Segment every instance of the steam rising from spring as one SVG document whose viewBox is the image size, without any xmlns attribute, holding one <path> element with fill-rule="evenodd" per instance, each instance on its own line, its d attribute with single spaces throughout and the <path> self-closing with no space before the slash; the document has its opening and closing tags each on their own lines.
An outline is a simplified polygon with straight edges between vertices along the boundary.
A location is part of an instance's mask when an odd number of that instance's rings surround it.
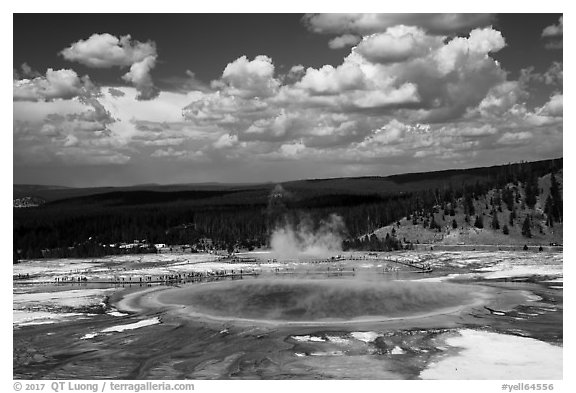
<svg viewBox="0 0 576 393">
<path fill-rule="evenodd" d="M 273 254 L 280 259 L 287 259 L 297 257 L 301 255 L 308 256 L 330 256 L 342 251 L 342 243 L 345 226 L 342 218 L 335 214 L 333 214 L 326 220 L 321 221 L 319 227 L 315 229 L 313 223 L 309 218 L 305 218 L 300 221 L 297 226 L 287 223 L 285 226 L 275 229 L 271 236 L 270 242 Z"/>
</svg>

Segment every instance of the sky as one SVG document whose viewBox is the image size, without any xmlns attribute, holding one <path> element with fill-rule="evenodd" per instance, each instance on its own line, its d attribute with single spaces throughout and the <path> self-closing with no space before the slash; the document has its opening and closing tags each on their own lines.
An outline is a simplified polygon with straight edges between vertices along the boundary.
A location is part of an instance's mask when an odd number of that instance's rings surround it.
<svg viewBox="0 0 576 393">
<path fill-rule="evenodd" d="M 81 187 L 214 182 L 245 183 L 351 176 L 384 176 L 392 174 L 494 165 L 512 162 L 562 157 L 563 123 L 563 17 L 559 14 L 391 14 L 13 14 L 13 180 L 15 184 L 45 184 Z"/>
</svg>

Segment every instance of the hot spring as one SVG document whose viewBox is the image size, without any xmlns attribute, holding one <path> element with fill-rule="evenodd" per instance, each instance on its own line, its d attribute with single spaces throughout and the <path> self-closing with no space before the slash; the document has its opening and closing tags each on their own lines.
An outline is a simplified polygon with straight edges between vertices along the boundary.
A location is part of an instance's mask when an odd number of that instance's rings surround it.
<svg viewBox="0 0 576 393">
<path fill-rule="evenodd" d="M 486 299 L 486 292 L 476 286 L 441 283 L 397 282 L 377 282 L 354 279 L 251 279 L 247 280 L 207 283 L 159 292 L 156 301 L 164 305 L 184 306 L 182 311 L 190 315 L 210 319 L 278 323 L 346 323 L 421 317 L 436 314 L 452 312 L 476 304 Z"/>
</svg>

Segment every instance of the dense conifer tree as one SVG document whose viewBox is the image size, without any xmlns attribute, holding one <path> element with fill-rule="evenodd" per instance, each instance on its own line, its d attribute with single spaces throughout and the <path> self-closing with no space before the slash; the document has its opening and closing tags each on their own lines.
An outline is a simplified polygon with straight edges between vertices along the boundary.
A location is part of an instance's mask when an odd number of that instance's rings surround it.
<svg viewBox="0 0 576 393">
<path fill-rule="evenodd" d="M 526 216 L 522 226 L 522 235 L 526 237 L 531 238 L 532 237 L 531 230 L 531 225 L 530 220 L 528 216 Z"/>
</svg>

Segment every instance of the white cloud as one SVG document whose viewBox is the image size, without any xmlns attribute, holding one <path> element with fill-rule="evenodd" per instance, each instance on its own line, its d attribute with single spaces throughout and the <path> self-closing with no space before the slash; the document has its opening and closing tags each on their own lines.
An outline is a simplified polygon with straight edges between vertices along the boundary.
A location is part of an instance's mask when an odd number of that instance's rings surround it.
<svg viewBox="0 0 576 393">
<path fill-rule="evenodd" d="M 401 25 L 388 28 L 384 33 L 377 33 L 364 37 L 355 50 L 368 60 L 377 63 L 389 63 L 402 62 L 412 58 L 420 57 L 424 56 L 443 45 L 444 36 L 432 36 L 426 35 L 422 29 L 415 27 Z"/>
<path fill-rule="evenodd" d="M 363 109 L 378 108 L 392 107 L 397 105 L 401 106 L 413 103 L 417 103 L 421 100 L 418 95 L 417 86 L 412 83 L 406 83 L 396 88 L 390 88 L 382 90 L 361 91 L 356 93 L 351 96 L 352 100 L 351 101 L 354 107 Z"/>
<path fill-rule="evenodd" d="M 563 16 L 561 16 L 557 25 L 551 25 L 546 27 L 542 32 L 542 37 L 555 37 L 562 36 L 563 34 Z"/>
<path fill-rule="evenodd" d="M 78 146 L 79 142 L 78 138 L 72 134 L 68 134 L 64 140 L 64 147 L 69 147 Z"/>
<path fill-rule="evenodd" d="M 480 114 L 484 116 L 500 116 L 509 110 L 515 105 L 526 99 L 528 96 L 528 92 L 523 87 L 521 83 L 517 81 L 507 81 L 491 88 L 487 95 L 480 103 L 477 109 Z"/>
<path fill-rule="evenodd" d="M 61 135 L 59 130 L 54 124 L 50 123 L 44 123 L 46 124 L 42 124 L 41 129 L 40 127 L 39 133 L 48 137 L 57 137 Z"/>
<path fill-rule="evenodd" d="M 168 138 L 162 137 L 165 135 L 161 135 L 158 139 L 150 140 L 142 140 L 142 144 L 148 146 L 177 146 L 181 145 L 187 140 L 183 137 L 166 137 Z M 136 138 L 134 140 L 138 141 L 140 139 Z"/>
<path fill-rule="evenodd" d="M 286 134 L 290 132 L 300 125 L 301 125 L 300 116 L 295 113 L 288 113 L 284 110 L 282 110 L 277 116 L 269 118 L 258 119 L 246 129 L 245 134 L 251 134 L 266 135 L 275 138 L 285 138 Z"/>
<path fill-rule="evenodd" d="M 488 53 L 498 51 L 505 47 L 506 43 L 501 33 L 491 28 L 475 29 L 470 33 L 469 38 L 459 37 L 453 39 L 434 53 L 433 57 L 437 63 L 439 69 L 442 73 L 447 74 L 455 70 L 465 64 L 470 64 L 473 68 L 476 64 L 489 63 L 493 63 L 488 57 Z"/>
<path fill-rule="evenodd" d="M 227 133 L 220 136 L 220 137 L 213 145 L 216 149 L 220 149 L 233 147 L 234 145 L 238 143 L 238 139 L 237 135 L 231 135 Z"/>
<path fill-rule="evenodd" d="M 544 28 L 541 35 L 546 40 L 545 44 L 545 48 L 553 50 L 558 49 L 563 49 L 563 16 L 560 16 L 558 24 L 548 26 Z"/>
<path fill-rule="evenodd" d="M 274 67 L 271 57 L 260 55 L 249 61 L 246 56 L 242 56 L 226 66 L 223 72 L 221 80 L 214 83 L 214 87 L 222 87 L 226 88 L 228 94 L 245 98 L 260 97 L 267 97 L 275 94 L 280 83 L 274 76 Z"/>
<path fill-rule="evenodd" d="M 77 62 L 86 66 L 96 68 L 105 68 L 118 67 L 123 68 L 130 67 L 129 71 L 122 78 L 135 86 L 139 93 L 137 100 L 149 100 L 157 97 L 159 93 L 153 82 L 150 72 L 156 66 L 157 54 L 156 45 L 152 40 L 144 43 L 132 39 L 130 35 L 117 37 L 105 32 L 104 34 L 94 34 L 86 40 L 79 40 L 63 50 L 59 53 L 67 60 Z"/>
<path fill-rule="evenodd" d="M 363 147 L 369 146 L 374 143 L 386 145 L 400 142 L 404 137 L 409 128 L 408 126 L 402 123 L 395 119 L 392 119 L 387 125 L 380 128 L 374 131 L 372 135 L 369 136 L 359 145 Z"/>
<path fill-rule="evenodd" d="M 343 34 L 343 35 L 336 37 L 329 41 L 328 46 L 332 49 L 340 49 L 354 45 L 361 41 L 361 37 L 358 36 L 353 34 Z"/>
<path fill-rule="evenodd" d="M 285 85 L 280 90 L 280 94 L 274 99 L 281 105 L 299 102 L 301 106 L 310 105 L 321 107 L 329 107 L 345 111 L 399 106 L 416 103 L 420 100 L 416 85 L 412 83 L 397 83 L 394 76 L 386 74 L 361 60 L 355 59 L 354 54 L 346 58 L 342 64 L 336 67 L 326 65 L 318 69 L 308 68 L 301 80 L 292 85 Z"/>
<path fill-rule="evenodd" d="M 336 67 L 329 65 L 325 65 L 319 69 L 308 68 L 302 79 L 296 83 L 296 87 L 309 91 L 312 94 L 324 95 L 329 94 L 338 94 L 348 90 L 355 90 L 364 89 L 365 85 L 365 75 L 357 65 L 349 63 L 345 63 Z"/>
<path fill-rule="evenodd" d="M 421 14 L 413 13 L 407 14 L 397 13 L 383 14 L 385 13 L 355 14 L 337 13 L 339 14 L 308 14 L 302 20 L 312 32 L 328 34 L 354 33 L 363 35 L 386 31 L 390 27 L 400 25 L 417 26 L 433 34 L 447 34 L 467 32 L 474 28 L 487 26 L 491 24 L 494 19 L 494 15 L 488 14 Z"/>
<path fill-rule="evenodd" d="M 171 147 L 166 148 L 168 149 L 158 149 L 151 153 L 151 157 L 167 159 L 171 160 L 184 161 L 194 161 L 198 162 L 205 161 L 205 154 L 201 151 L 176 150 Z"/>
<path fill-rule="evenodd" d="M 83 95 L 89 95 L 98 91 L 87 76 L 80 78 L 74 70 L 68 69 L 54 70 L 49 67 L 45 76 L 41 76 L 31 79 L 13 80 L 13 99 L 17 101 L 32 101 L 62 99 L 68 99 Z"/>
<path fill-rule="evenodd" d="M 176 150 L 171 147 L 170 147 L 166 149 L 159 149 L 154 151 L 151 155 L 153 157 L 181 157 L 186 155 L 186 151 Z"/>
<path fill-rule="evenodd" d="M 160 92 L 158 98 L 152 101 L 139 101 L 135 99 L 139 93 L 134 87 L 117 87 L 114 89 L 123 93 L 123 96 L 116 93 L 110 93 L 107 89 L 103 89 L 103 94 L 98 99 L 111 113 L 114 118 L 118 119 L 125 124 L 130 124 L 132 120 L 136 119 L 142 121 L 147 121 L 160 123 L 165 122 L 177 122 L 183 120 L 182 113 L 182 108 L 202 95 L 202 93 L 191 92 L 187 93 L 168 92 L 164 91 Z"/>
<path fill-rule="evenodd" d="M 14 140 L 15 162 L 59 163 L 63 165 L 87 164 L 85 165 L 118 164 L 128 162 L 133 155 L 156 146 L 175 146 L 192 138 L 204 142 L 210 139 L 182 119 L 181 108 L 193 98 L 196 93 L 183 94 L 164 92 L 154 101 L 136 101 L 137 90 L 131 87 L 119 87 L 114 89 L 103 88 L 100 94 L 85 95 L 69 100 L 37 101 L 14 101 Z M 156 132 L 138 130 L 139 125 L 147 120 L 159 128 Z"/>
<path fill-rule="evenodd" d="M 79 40 L 63 50 L 60 53 L 66 60 L 80 63 L 86 66 L 95 68 L 128 67 L 143 60 L 148 57 L 157 55 L 155 42 L 150 41 L 143 43 L 136 40 L 132 40 L 130 35 L 117 37 L 107 33 L 102 34 L 94 34 L 85 40 Z"/>
<path fill-rule="evenodd" d="M 281 155 L 287 158 L 295 158 L 303 152 L 305 151 L 306 147 L 303 143 L 299 142 L 295 142 L 297 143 L 284 144 L 280 146 L 280 150 Z"/>
<path fill-rule="evenodd" d="M 469 125 L 464 124 L 460 124 L 447 133 L 457 136 L 470 137 L 483 137 L 497 134 L 498 130 L 494 126 L 490 124 L 486 124 L 479 126 L 471 124 Z"/>
<path fill-rule="evenodd" d="M 549 101 L 536 111 L 539 115 L 547 116 L 558 117 L 563 116 L 563 94 L 554 94 Z"/>
<path fill-rule="evenodd" d="M 456 37 L 424 58 L 418 58 L 406 64 L 399 64 L 393 68 L 401 80 L 409 81 L 417 85 L 422 104 L 422 110 L 414 119 L 421 122 L 441 122 L 459 117 L 469 108 L 477 106 L 485 97 L 490 89 L 506 80 L 506 73 L 495 60 L 487 54 L 501 49 L 506 44 L 500 32 L 488 28 L 473 30 L 468 37 Z"/>
<path fill-rule="evenodd" d="M 533 133 L 527 131 L 517 132 L 518 133 L 506 132 L 500 137 L 497 142 L 498 144 L 507 145 L 519 145 L 528 143 L 533 139 Z"/>
<path fill-rule="evenodd" d="M 30 79 L 43 76 L 38 71 L 34 70 L 25 62 L 21 65 L 19 72 L 18 70 L 14 70 L 14 79 L 23 79 L 25 78 Z"/>
<path fill-rule="evenodd" d="M 549 68 L 542 76 L 545 83 L 549 85 L 555 85 L 561 88 L 563 87 L 563 63 L 559 62 L 553 62 Z"/>
<path fill-rule="evenodd" d="M 203 94 L 182 109 L 182 114 L 184 118 L 197 124 L 225 126 L 231 126 L 235 125 L 239 127 L 246 125 L 255 121 L 256 119 L 266 117 L 270 114 L 268 110 L 270 106 L 266 100 L 261 100 L 257 98 L 245 98 L 229 95 L 226 89 L 208 94 Z"/>
<path fill-rule="evenodd" d="M 160 91 L 154 84 L 150 75 L 150 71 L 155 67 L 156 61 L 156 56 L 148 56 L 141 61 L 131 64 L 130 71 L 123 76 L 123 79 L 132 83 L 133 83 L 139 93 L 136 98 L 139 100 L 149 100 L 155 98 L 159 95 Z"/>
<path fill-rule="evenodd" d="M 432 34 L 424 27 L 399 26 L 395 24 L 364 38 L 339 64 L 305 68 L 297 64 L 280 74 L 269 56 L 239 57 L 224 68 L 220 78 L 200 91 L 181 90 L 160 92 L 154 101 L 137 101 L 135 97 L 149 98 L 157 93 L 149 74 L 156 63 L 156 55 L 116 57 L 111 66 L 130 68 L 124 78 L 136 87 L 103 87 L 99 94 L 85 94 L 84 79 L 76 77 L 81 83 L 51 83 L 46 76 L 24 82 L 38 87 L 22 90 L 18 96 L 40 101 L 14 101 L 14 156 L 17 163 L 27 162 L 100 165 L 133 162 L 131 167 L 172 165 L 177 162 L 192 161 L 217 169 L 245 170 L 256 161 L 265 163 L 266 171 L 285 160 L 292 160 L 291 167 L 310 168 L 310 173 L 287 170 L 287 176 L 319 176 L 322 172 L 315 165 L 334 168 L 330 174 L 358 173 L 367 168 L 378 174 L 382 167 L 399 172 L 418 169 L 422 162 L 428 162 L 433 169 L 480 162 L 487 164 L 507 153 L 511 160 L 524 158 L 532 143 L 541 146 L 543 155 L 556 151 L 561 143 L 562 123 L 561 62 L 542 75 L 522 76 L 518 81 L 507 80 L 507 74 L 490 55 L 506 45 L 500 32 L 492 28 L 473 29 L 467 36 L 446 37 Z M 558 92 L 539 108 L 527 104 L 532 84 L 537 84 Z M 130 41 L 130 47 L 138 48 L 138 41 Z M 76 90 L 65 90 L 61 86 L 76 86 Z M 56 100 L 58 96 L 72 99 Z"/>
<path fill-rule="evenodd" d="M 374 129 L 396 118 L 408 127 L 410 134 L 427 134 L 430 130 L 429 122 L 438 123 L 459 119 L 467 110 L 472 111 L 492 92 L 492 96 L 481 107 L 486 111 L 495 106 L 505 106 L 504 101 L 509 100 L 511 106 L 517 99 L 504 97 L 515 85 L 503 85 L 506 80 L 506 72 L 488 55 L 506 45 L 500 32 L 490 28 L 473 30 L 468 37 L 458 37 L 447 40 L 425 34 L 421 29 L 400 26 L 385 33 L 389 38 L 410 36 L 407 55 L 393 63 L 382 63 L 368 60 L 354 47 L 338 66 L 326 65 L 318 68 L 295 66 L 283 77 L 274 79 L 274 66 L 270 58 L 258 57 L 251 61 L 243 56 L 228 65 L 221 79 L 213 82 L 214 92 L 201 94 L 183 109 L 184 118 L 194 125 L 216 128 L 215 134 L 223 140 L 213 140 L 210 144 L 214 146 L 225 146 L 238 142 L 238 155 L 246 142 L 262 143 L 259 148 L 271 150 L 285 144 L 292 144 L 302 140 L 306 146 L 335 148 L 346 144 L 360 142 Z M 494 134 L 495 128 L 474 126 L 464 127 L 467 139 Z M 331 113 L 338 114 L 338 121 L 328 120 Z M 424 128 L 416 127 L 421 123 L 427 124 Z M 238 141 L 230 141 L 232 134 Z"/>
<path fill-rule="evenodd" d="M 35 116 L 29 116 L 20 117 L 21 110 L 19 106 L 30 103 L 15 102 L 14 141 L 14 165 L 34 163 L 40 165 L 46 164 L 67 165 L 91 165 L 122 164 L 130 161 L 130 156 L 126 155 L 121 141 L 106 128 L 107 124 L 99 121 L 99 115 L 94 114 L 95 109 L 85 109 L 95 107 L 90 103 L 83 105 L 79 112 L 64 114 L 52 114 L 40 119 Z M 28 105 L 28 109 L 34 110 L 38 106 L 45 106 L 44 102 L 35 102 L 32 107 Z"/>
<path fill-rule="evenodd" d="M 117 87 L 112 90 L 104 86 L 100 95 L 71 100 L 41 101 L 37 102 L 23 101 L 14 101 L 14 165 L 47 164 L 60 165 L 68 168 L 75 165 L 121 165 L 133 160 L 139 163 L 149 160 L 162 158 L 162 163 L 173 161 L 184 161 L 205 162 L 211 159 L 207 151 L 223 132 L 213 126 L 203 127 L 183 120 L 181 110 L 185 105 L 202 94 L 196 92 L 184 93 L 162 92 L 155 101 L 138 101 L 134 99 L 138 93 L 134 87 Z"/>
</svg>

